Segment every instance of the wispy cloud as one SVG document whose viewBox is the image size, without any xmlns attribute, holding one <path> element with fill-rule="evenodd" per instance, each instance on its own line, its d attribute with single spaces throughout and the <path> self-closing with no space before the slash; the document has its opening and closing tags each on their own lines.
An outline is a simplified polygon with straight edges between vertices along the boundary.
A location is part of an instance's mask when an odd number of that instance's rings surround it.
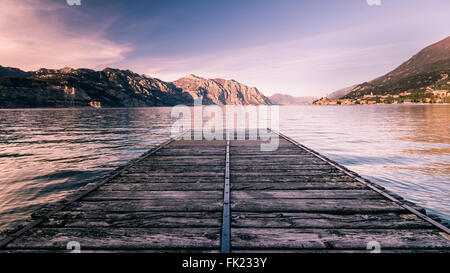
<svg viewBox="0 0 450 273">
<path fill-rule="evenodd" d="M 2 0 L 0 14 L 0 65 L 18 67 L 28 70 L 32 70 L 44 67 L 57 68 L 69 65 L 75 67 L 88 67 L 95 68 L 124 60 L 127 52 L 131 49 L 129 45 L 119 44 L 105 38 L 104 33 L 105 26 L 98 26 L 94 29 L 88 30 L 81 30 L 67 24 L 63 15 L 76 11 L 76 7 L 67 6 L 63 0 L 59 3 L 42 0 L 38 1 L 24 0 L 26 1 Z"/>
<path fill-rule="evenodd" d="M 306 37 L 279 42 L 276 41 L 250 47 L 218 51 L 203 54 L 161 57 L 153 57 L 125 60 L 124 65 L 138 71 L 170 81 L 191 73 L 207 77 L 219 77 L 232 78 L 260 88 L 267 94 L 283 91 L 292 94 L 320 94 L 339 87 L 339 83 L 344 87 L 371 78 L 361 78 L 356 77 L 352 78 L 346 75 L 345 80 L 339 78 L 339 71 L 348 74 L 348 70 L 357 71 L 364 68 L 373 70 L 373 66 L 386 66 L 390 61 L 387 52 L 397 52 L 399 48 L 403 48 L 405 43 L 400 42 L 388 44 L 352 44 L 349 39 L 369 30 L 355 27 L 338 32 L 324 33 Z"/>
</svg>

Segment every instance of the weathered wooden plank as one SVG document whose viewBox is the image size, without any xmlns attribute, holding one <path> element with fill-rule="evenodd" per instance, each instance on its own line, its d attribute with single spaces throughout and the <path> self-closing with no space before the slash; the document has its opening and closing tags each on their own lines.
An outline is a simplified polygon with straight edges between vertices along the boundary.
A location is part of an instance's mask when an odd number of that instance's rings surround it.
<svg viewBox="0 0 450 273">
<path fill-rule="evenodd" d="M 236 212 L 232 214 L 232 227 L 243 227 L 248 228 L 253 227 L 258 228 L 314 228 L 355 229 L 376 229 L 380 228 L 387 229 L 420 229 L 433 228 L 432 225 L 412 214 L 381 213 L 379 214 L 351 214 L 347 215 L 316 213 L 274 213 L 262 212 L 258 213 L 250 212 Z"/>
<path fill-rule="evenodd" d="M 280 154 L 274 153 L 276 152 L 268 153 L 269 152 L 261 153 L 256 153 L 256 152 L 253 154 L 245 154 L 247 153 L 239 154 L 234 154 L 229 156 L 233 158 L 234 159 L 252 159 L 250 158 L 261 159 L 266 158 L 272 160 L 278 159 L 283 160 L 291 160 L 293 161 L 298 160 L 302 160 L 306 158 L 314 158 L 311 154 L 305 153 Z"/>
<path fill-rule="evenodd" d="M 171 166 L 160 166 L 144 165 L 140 165 L 129 169 L 126 173 L 171 173 L 194 172 L 218 172 L 216 173 L 224 172 L 224 167 L 222 166 L 204 166 L 200 165 L 180 166 L 175 167 Z"/>
<path fill-rule="evenodd" d="M 287 229 L 269 228 L 232 228 L 232 244 L 234 249 L 262 249 L 266 248 L 277 249 L 323 249 L 327 248 L 334 249 L 366 249 L 369 241 L 378 241 L 383 249 L 398 248 L 450 249 L 450 241 L 446 239 L 440 233 L 427 229 L 423 230 L 419 229 L 360 229 L 303 229 L 291 228 Z"/>
<path fill-rule="evenodd" d="M 123 213 L 106 213 L 95 211 L 66 211 L 60 212 L 53 216 L 47 221 L 41 224 L 40 227 L 73 227 L 80 228 L 103 227 L 117 228 L 121 227 L 126 228 L 148 228 L 163 227 L 182 228 L 213 227 L 221 227 L 221 212 L 145 212 Z"/>
<path fill-rule="evenodd" d="M 170 200 L 160 199 L 158 200 L 139 200 L 127 201 L 128 200 L 113 201 L 76 202 L 78 203 L 68 205 L 64 210 L 76 210 L 81 211 L 90 210 L 94 210 L 106 212 L 141 212 L 150 211 L 148 212 L 157 211 L 196 211 L 200 212 L 205 211 L 222 211 L 223 201 L 218 201 L 210 199 L 186 200 Z"/>
<path fill-rule="evenodd" d="M 230 148 L 233 149 L 238 149 L 242 146 L 247 147 L 260 147 L 261 144 L 266 144 L 271 142 L 267 140 L 248 140 L 248 137 L 247 140 L 232 140 L 230 143 Z M 293 144 L 283 139 L 279 139 L 278 145 L 281 146 L 293 146 Z"/>
<path fill-rule="evenodd" d="M 181 190 L 173 191 L 109 191 L 100 189 L 91 193 L 83 198 L 83 201 L 90 201 L 113 200 L 153 200 L 166 199 L 166 201 L 173 200 L 185 200 L 195 202 L 200 199 L 205 199 L 222 200 L 223 191 L 179 191 Z"/>
<path fill-rule="evenodd" d="M 183 249 L 215 249 L 219 248 L 220 228 L 88 228 L 36 228 L 29 231 L 9 244 L 5 249 L 66 249 L 67 243 L 71 241 L 76 241 L 80 243 L 82 249 Z"/>
<path fill-rule="evenodd" d="M 273 160 L 266 158 L 255 158 L 254 160 L 250 159 L 238 160 L 236 159 L 232 160 L 231 165 L 234 167 L 243 166 L 241 167 L 254 166 L 276 166 L 283 165 L 289 167 L 303 168 L 306 165 L 311 165 L 330 166 L 329 164 L 325 164 L 323 163 L 325 162 L 312 159 L 307 159 L 297 160 L 296 162 L 292 162 L 290 159 L 284 160 Z"/>
<path fill-rule="evenodd" d="M 273 249 L 251 249 L 247 250 L 243 249 L 235 249 L 232 253 L 239 254 L 245 254 L 249 253 L 253 254 L 278 253 L 278 254 L 285 253 L 294 253 L 299 254 L 310 253 L 308 254 L 315 253 L 313 254 L 322 253 L 327 253 L 331 254 L 332 253 L 348 254 L 365 253 L 371 253 L 371 250 L 363 249 L 340 249 L 336 250 L 330 249 Z M 394 249 L 381 249 L 381 253 L 389 254 L 400 253 L 404 254 L 417 253 L 447 253 L 450 251 L 443 249 L 430 249 L 408 248 L 402 248 Z"/>
<path fill-rule="evenodd" d="M 249 150 L 245 149 L 246 150 L 239 150 L 230 151 L 230 157 L 241 156 L 239 155 L 251 156 L 255 155 L 259 157 L 268 157 L 272 156 L 283 157 L 287 157 L 292 156 L 297 157 L 298 155 L 307 154 L 307 152 L 302 150 L 295 150 L 287 149 L 283 151 L 276 150 L 274 151 L 261 151 L 258 149 Z"/>
<path fill-rule="evenodd" d="M 245 151 L 243 152 L 251 151 L 255 151 L 263 153 L 267 151 L 261 151 L 261 141 L 259 144 L 253 145 L 243 145 L 235 146 L 235 145 L 230 147 L 230 152 L 240 152 Z M 292 144 L 281 143 L 279 142 L 277 147 L 275 151 L 279 151 L 281 152 L 288 151 L 286 152 L 297 151 L 303 151 L 305 150 L 301 149 L 296 146 Z M 266 142 L 264 143 L 268 143 L 270 142 Z M 273 151 L 269 151 L 267 152 L 271 152 Z"/>
<path fill-rule="evenodd" d="M 200 155 L 224 155 L 225 151 L 225 149 L 224 148 L 214 147 L 189 147 L 185 148 L 179 147 L 175 147 L 177 148 L 164 148 L 156 152 L 155 152 L 153 156 L 164 155 L 186 155 L 188 154 L 192 156 L 195 155 L 195 156 Z"/>
<path fill-rule="evenodd" d="M 248 166 L 259 165 L 275 165 L 275 166 L 279 165 L 284 164 L 288 166 L 297 166 L 300 168 L 304 165 L 319 165 L 330 166 L 322 161 L 321 161 L 316 158 L 306 157 L 299 158 L 285 157 L 260 157 L 256 155 L 254 156 L 244 157 L 240 157 L 234 156 L 231 163 L 234 165 Z"/>
<path fill-rule="evenodd" d="M 329 176 L 301 176 L 297 175 L 289 176 L 252 176 L 248 177 L 238 176 L 231 174 L 231 181 L 234 183 L 311 183 L 315 182 L 320 183 L 332 182 L 334 183 L 347 182 L 360 183 L 355 180 L 347 176 L 341 176 L 337 175 Z M 153 176 L 143 173 L 131 173 L 122 175 L 116 178 L 114 182 L 119 183 L 206 183 L 224 180 L 219 176 L 214 177 L 208 176 L 178 176 L 175 178 L 167 176 Z"/>
<path fill-rule="evenodd" d="M 210 141 L 206 141 L 204 145 L 200 144 L 196 145 L 170 145 L 166 146 L 158 151 L 162 153 L 166 151 L 201 151 L 199 152 L 208 151 L 226 151 L 225 147 L 226 145 L 225 144 L 221 145 L 208 145 L 206 144 Z"/>
<path fill-rule="evenodd" d="M 182 183 L 149 183 L 144 181 L 141 183 L 137 182 L 133 183 L 113 183 L 104 185 L 100 190 L 109 191 L 169 191 L 173 190 L 184 191 L 197 191 L 223 190 L 223 183 L 210 183 L 206 182 L 202 183 L 188 183 L 190 182 Z"/>
<path fill-rule="evenodd" d="M 274 163 L 266 161 L 261 161 L 261 163 L 254 162 L 250 162 L 242 163 L 232 162 L 230 168 L 233 170 L 250 170 L 254 169 L 269 170 L 275 169 L 282 170 L 293 170 L 301 168 L 302 169 L 337 169 L 329 164 L 319 164 L 308 162 L 303 162 L 296 164 L 291 164 L 287 163 L 279 162 Z M 181 164 L 176 162 L 164 163 L 160 163 L 148 162 L 139 164 L 129 169 L 129 170 L 152 169 L 167 169 L 174 168 L 178 169 L 201 168 L 215 170 L 223 169 L 224 162 L 214 163 L 203 161 L 206 163 L 200 163 L 193 159 L 187 162 Z"/>
<path fill-rule="evenodd" d="M 174 173 L 168 172 L 148 171 L 150 172 L 125 172 L 124 175 L 133 176 L 141 176 L 145 175 L 155 177 L 178 177 L 184 177 L 188 176 L 197 177 L 201 176 L 206 177 L 220 177 L 224 175 L 223 173 L 211 172 L 201 172 L 203 171 L 195 172 L 195 171 L 180 173 L 172 172 Z"/>
<path fill-rule="evenodd" d="M 234 190 L 311 190 L 346 189 L 360 189 L 365 188 L 361 183 L 355 182 L 305 182 L 301 183 L 295 182 L 284 182 L 280 183 L 268 182 L 263 183 L 253 182 L 242 182 L 238 183 L 231 183 L 231 189 Z M 192 183 L 187 182 L 183 183 L 150 183 L 143 179 L 141 182 L 135 181 L 132 183 L 113 183 L 102 186 L 101 190 L 120 191 L 149 191 L 182 190 L 223 190 L 223 183 L 210 183 L 206 182 Z"/>
<path fill-rule="evenodd" d="M 255 155 L 256 154 L 248 154 L 242 153 L 244 154 L 234 154 L 233 157 L 233 161 L 236 160 L 250 160 L 253 158 L 256 160 L 264 160 L 264 158 L 269 160 L 273 162 L 275 162 L 278 160 L 289 160 L 293 162 L 295 162 L 303 160 L 321 160 L 309 153 L 305 153 L 285 154 L 286 155 L 280 154 L 269 154 L 259 153 Z"/>
<path fill-rule="evenodd" d="M 215 156 L 220 157 L 218 156 L 223 156 L 223 151 L 191 151 L 185 150 L 187 151 L 177 150 L 174 150 L 170 151 L 165 151 L 157 152 L 153 155 L 156 157 L 157 156 L 169 157 L 170 156 L 182 156 L 188 154 L 192 156 L 205 156 L 203 157 Z"/>
<path fill-rule="evenodd" d="M 134 253 L 179 253 L 184 254 L 189 253 L 193 253 L 197 254 L 202 253 L 220 253 L 220 250 L 216 249 L 81 249 L 81 253 L 92 254 L 97 253 L 106 254 L 121 253 L 119 254 Z M 11 250 L 0 250 L 0 254 L 16 253 L 27 254 L 43 254 L 66 253 L 71 253 L 72 250 L 62 249 L 15 249 Z"/>
<path fill-rule="evenodd" d="M 232 190 L 321 190 L 344 189 L 362 189 L 366 187 L 358 182 L 278 182 L 261 182 L 263 183 L 255 182 L 241 182 L 237 183 L 232 183 L 231 186 Z"/>
<path fill-rule="evenodd" d="M 344 173 L 336 169 L 324 170 L 306 170 L 300 169 L 298 170 L 291 170 L 279 171 L 263 172 L 237 171 L 233 171 L 233 176 L 243 176 L 247 177 L 254 176 L 322 176 L 326 175 L 328 176 L 337 175 L 342 176 Z"/>
<path fill-rule="evenodd" d="M 212 177 L 210 176 L 185 176 L 187 177 L 179 176 L 175 177 L 177 178 L 166 176 L 151 176 L 147 174 L 141 173 L 135 173 L 133 174 L 127 174 L 120 176 L 113 181 L 116 183 L 122 183 L 126 184 L 135 183 L 215 183 L 219 183 L 223 180 L 221 176 Z"/>
<path fill-rule="evenodd" d="M 177 147 L 182 146 L 186 147 L 197 146 L 202 146 L 200 147 L 208 146 L 206 147 L 215 146 L 224 147 L 226 144 L 226 140 L 212 140 L 206 141 L 190 140 L 186 140 L 182 139 L 184 140 L 178 140 L 168 145 L 168 147 Z"/>
<path fill-rule="evenodd" d="M 267 199 L 365 199 L 363 200 L 372 199 L 383 199 L 382 196 L 368 189 L 356 189 L 352 190 L 292 190 L 288 191 L 282 190 L 257 190 L 235 191 L 232 192 L 232 198 L 235 200 Z"/>
<path fill-rule="evenodd" d="M 281 162 L 277 164 L 267 165 L 260 165 L 256 164 L 248 165 L 240 165 L 233 163 L 231 167 L 231 171 L 236 172 L 236 171 L 243 172 L 243 171 L 250 172 L 259 171 L 264 172 L 268 172 L 276 170 L 277 171 L 290 172 L 294 172 L 299 169 L 306 170 L 334 170 L 339 171 L 334 167 L 326 164 L 320 165 L 315 164 L 313 165 L 286 165 Z"/>
<path fill-rule="evenodd" d="M 286 183 L 290 182 L 294 183 L 321 182 L 358 182 L 351 177 L 344 175 L 325 175 L 321 176 L 301 175 L 284 176 L 280 175 L 266 176 L 255 176 L 257 175 L 249 176 L 243 176 L 235 175 L 235 173 L 231 173 L 231 181 L 234 183 L 244 183 L 242 182 L 248 183 L 252 182 L 259 183 Z"/>
<path fill-rule="evenodd" d="M 197 160 L 220 160 L 225 161 L 225 159 L 224 155 L 196 155 L 185 154 L 181 155 L 165 155 L 151 156 L 141 162 L 168 162 L 175 161 L 173 162 L 180 161 L 189 161 L 194 159 Z"/>
<path fill-rule="evenodd" d="M 348 199 L 253 199 L 249 200 L 237 199 L 232 199 L 232 211 L 236 212 L 240 211 L 257 212 L 306 212 L 329 213 L 351 214 L 358 213 L 373 213 L 390 212 L 405 213 L 405 209 L 389 201 L 385 200 L 370 199 L 366 200 Z"/>
<path fill-rule="evenodd" d="M 257 145 L 253 146 L 246 146 L 234 147 L 230 149 L 230 153 L 237 154 L 253 154 L 251 153 L 263 154 L 268 155 L 266 154 L 276 153 L 280 155 L 287 154 L 301 154 L 305 152 L 307 152 L 306 151 L 297 147 L 293 145 L 278 145 L 275 150 L 266 151 L 262 151 L 261 146 L 262 145 Z"/>
<path fill-rule="evenodd" d="M 182 155 L 201 156 L 218 156 L 216 157 L 223 156 L 223 155 L 225 151 L 220 150 L 216 149 L 206 150 L 208 149 L 165 149 L 167 150 L 162 150 L 157 152 L 153 155 L 154 157 L 159 156 L 167 156 Z"/>
<path fill-rule="evenodd" d="M 197 159 L 193 158 L 190 160 L 180 161 L 172 160 L 168 160 L 164 162 L 160 161 L 154 161 L 156 162 L 150 161 L 141 163 L 139 166 L 147 166 L 170 167 L 179 167 L 200 166 L 223 166 L 224 162 L 223 160 L 213 160 Z"/>
</svg>

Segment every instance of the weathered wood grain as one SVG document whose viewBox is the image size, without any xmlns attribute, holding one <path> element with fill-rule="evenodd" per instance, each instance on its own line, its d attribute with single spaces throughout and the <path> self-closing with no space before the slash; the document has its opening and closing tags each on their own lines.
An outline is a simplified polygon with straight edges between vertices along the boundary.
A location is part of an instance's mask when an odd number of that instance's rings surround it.
<svg viewBox="0 0 450 273">
<path fill-rule="evenodd" d="M 58 213 L 42 224 L 41 227 L 65 227 L 88 228 L 94 227 L 125 228 L 153 228 L 157 227 L 178 228 L 217 227 L 220 228 L 221 224 L 221 212 L 137 212 L 127 213 L 113 212 L 107 213 L 95 211 L 64 211 Z"/>
<path fill-rule="evenodd" d="M 232 233 L 232 243 L 233 249 L 262 249 L 266 248 L 277 249 L 327 249 L 366 249 L 369 241 L 378 241 L 383 249 L 396 249 L 413 248 L 434 249 L 438 248 L 444 250 L 450 250 L 450 242 L 437 232 L 432 231 L 428 229 L 368 229 L 303 229 L 293 228 L 288 229 L 266 228 L 233 228 Z"/>
<path fill-rule="evenodd" d="M 284 176 L 280 175 L 270 175 L 272 176 L 258 175 L 260 176 L 254 175 L 249 176 L 241 175 L 236 175 L 233 171 L 231 174 L 231 179 L 233 183 L 240 183 L 244 182 L 248 183 L 252 182 L 265 183 L 285 183 L 290 182 L 294 183 L 321 182 L 357 182 L 357 181 L 348 176 L 344 175 L 325 175 L 321 176 L 301 175 Z"/>
<path fill-rule="evenodd" d="M 183 140 L 178 140 L 168 145 L 168 147 L 177 147 L 181 146 L 186 147 L 199 146 L 203 147 L 206 146 L 210 147 L 211 146 L 218 146 L 221 148 L 223 148 L 226 144 L 226 140 L 213 140 L 205 141 L 191 140 L 187 140 L 181 139 Z"/>
<path fill-rule="evenodd" d="M 210 199 L 218 201 L 222 199 L 223 191 L 183 191 L 179 190 L 167 191 L 111 191 L 99 189 L 83 198 L 83 201 L 91 201 L 114 200 L 157 200 L 164 199 L 166 202 L 171 200 L 176 201 L 181 200 L 195 202 L 200 199 Z"/>
<path fill-rule="evenodd" d="M 194 202 L 191 200 L 171 200 L 159 199 L 157 200 L 135 200 L 131 201 L 127 200 L 114 201 L 95 201 L 91 202 L 83 201 L 68 205 L 65 210 L 75 210 L 80 211 L 93 210 L 105 212 L 142 212 L 146 211 L 150 212 L 155 211 L 195 211 L 199 212 L 208 211 L 222 211 L 223 200 L 199 199 Z"/>
<path fill-rule="evenodd" d="M 346 215 L 336 214 L 312 213 L 273 213 L 263 212 L 259 213 L 251 212 L 236 212 L 232 214 L 232 227 L 259 228 L 265 227 L 268 228 L 305 228 L 362 229 L 420 229 L 433 228 L 433 226 L 412 214 L 383 213 L 377 214 L 350 214 Z"/>
<path fill-rule="evenodd" d="M 236 191 L 238 190 L 232 192 L 232 198 L 235 200 L 266 199 L 335 199 L 364 199 L 364 201 L 368 199 L 383 199 L 382 196 L 372 191 L 367 189 L 341 190 L 330 190 L 288 190 L 290 191 L 282 190 L 256 190 Z"/>
<path fill-rule="evenodd" d="M 242 171 L 249 172 L 262 171 L 267 172 L 271 171 L 294 172 L 301 168 L 305 170 L 332 170 L 339 171 L 335 167 L 328 165 L 287 165 L 280 163 L 276 164 L 264 165 L 253 164 L 249 165 L 244 165 L 232 164 L 230 167 L 231 171 L 236 172 L 244 172 Z"/>
<path fill-rule="evenodd" d="M 167 168 L 171 167 L 173 168 L 195 166 L 210 166 L 214 167 L 223 166 L 224 162 L 224 160 L 216 160 L 196 159 L 192 159 L 190 160 L 177 160 L 155 161 L 150 161 L 142 162 L 142 163 L 138 165 L 141 166 L 147 167 L 156 166 L 162 168 Z"/>
<path fill-rule="evenodd" d="M 140 165 L 129 169 L 126 173 L 145 173 L 149 174 L 156 173 L 174 173 L 197 172 L 207 172 L 224 173 L 224 166 L 212 166 L 194 165 L 172 166 L 162 166 L 144 165 Z"/>
<path fill-rule="evenodd" d="M 277 182 L 273 182 L 245 182 L 233 183 L 231 186 L 232 190 L 322 190 L 345 189 L 353 190 L 356 189 L 362 189 L 366 187 L 360 183 L 356 182 Z"/>
<path fill-rule="evenodd" d="M 203 253 L 220 253 L 220 249 L 103 249 L 100 248 L 96 249 L 83 249 L 80 251 L 84 254 L 93 254 L 97 253 L 106 254 L 116 254 L 139 253 L 143 253 L 147 254 L 156 253 L 167 253 L 188 254 L 192 253 L 196 254 Z M 13 253 L 29 254 L 43 254 L 66 253 L 71 253 L 71 250 L 63 249 L 13 249 L 11 250 L 0 250 L 0 254 L 9 254 Z"/>
<path fill-rule="evenodd" d="M 268 140 L 250 140 L 249 141 L 248 136 L 246 140 L 232 140 L 230 143 L 230 147 L 234 148 L 235 147 L 239 148 L 240 146 L 251 147 L 260 147 L 261 144 L 266 144 L 271 142 Z M 279 139 L 278 144 L 280 146 L 290 146 L 293 145 L 289 142 L 283 139 Z M 276 137 L 275 134 L 274 137 Z"/>
<path fill-rule="evenodd" d="M 220 177 L 225 175 L 223 173 L 200 171 L 183 172 L 179 173 L 175 172 L 169 172 L 159 171 L 161 172 L 155 171 L 150 171 L 148 172 L 132 172 L 134 173 L 129 172 L 125 172 L 124 176 L 125 175 L 134 176 L 141 176 L 162 177 L 184 177 L 188 176 L 193 177 Z"/>
<path fill-rule="evenodd" d="M 365 253 L 367 254 L 371 253 L 371 250 L 363 249 L 351 249 L 353 250 L 345 249 L 296 249 L 247 249 L 246 250 L 240 249 L 235 249 L 232 253 L 239 254 L 269 254 L 274 253 L 281 254 L 285 253 L 306 254 L 337 254 L 335 253 L 344 254 L 361 254 Z M 428 249 L 406 248 L 390 249 L 382 249 L 380 253 L 387 254 L 394 254 L 429 253 L 446 253 L 449 252 L 440 248 L 434 249 Z"/>
<path fill-rule="evenodd" d="M 176 146 L 178 147 L 174 148 L 165 148 L 158 151 L 154 154 L 155 156 L 162 155 L 166 156 L 169 155 L 186 155 L 188 154 L 192 156 L 195 155 L 195 156 L 208 155 L 216 155 L 221 156 L 219 155 L 224 155 L 225 151 L 224 148 L 220 147 L 188 147 L 185 148 Z"/>
<path fill-rule="evenodd" d="M 248 177 L 255 176 L 259 177 L 276 176 L 331 176 L 336 175 L 340 176 L 344 175 L 344 173 L 336 169 L 322 170 L 315 170 L 298 169 L 294 170 L 289 170 L 265 172 L 245 171 L 234 171 L 232 172 L 234 176 L 243 176 Z"/>
<path fill-rule="evenodd" d="M 163 155 L 154 156 L 150 157 L 143 161 L 141 162 L 174 162 L 178 161 L 183 162 L 187 161 L 188 162 L 192 162 L 192 160 L 219 160 L 223 162 L 225 161 L 225 156 L 221 154 L 222 155 L 192 155 L 188 154 L 178 155 L 173 155 L 161 154 Z"/>
<path fill-rule="evenodd" d="M 214 183 L 204 182 L 192 183 L 188 182 L 182 183 L 176 183 L 174 180 L 174 183 L 149 183 L 144 180 L 142 183 L 137 182 L 133 183 L 115 183 L 104 185 L 101 190 L 108 191 L 204 191 L 219 190 L 223 190 L 223 183 Z"/>
<path fill-rule="evenodd" d="M 184 183 L 219 183 L 223 182 L 222 176 L 218 175 L 214 177 L 208 176 L 178 176 L 175 178 L 168 176 L 151 176 L 147 174 L 143 173 L 133 173 L 129 174 L 125 174 L 116 178 L 114 182 L 117 184 L 121 184 L 144 183 L 179 183 L 177 184 Z"/>
<path fill-rule="evenodd" d="M 183 249 L 218 249 L 220 236 L 220 228 L 110 228 L 96 227 L 94 228 L 35 228 L 9 244 L 5 249 L 49 249 L 62 250 L 66 249 L 67 243 L 71 241 L 76 241 L 80 243 L 82 249 Z"/>
<path fill-rule="evenodd" d="M 160 191 L 179 190 L 183 191 L 186 190 L 190 191 L 197 190 L 223 190 L 223 185 L 222 181 L 215 183 L 209 183 L 209 181 L 176 183 L 178 181 L 157 183 L 150 182 L 143 178 L 141 181 L 135 181 L 128 183 L 113 183 L 104 185 L 101 189 L 103 190 L 118 191 Z M 254 182 L 242 182 L 238 183 L 231 183 L 231 190 L 313 190 L 350 189 L 348 190 L 357 189 L 361 189 L 366 188 L 361 183 L 355 182 L 283 182 L 278 183 L 274 182 L 266 182 L 262 183 Z"/>
<path fill-rule="evenodd" d="M 358 213 L 374 213 L 389 212 L 406 213 L 405 209 L 389 201 L 385 200 L 370 199 L 366 200 L 348 199 L 253 199 L 249 200 L 239 199 L 232 199 L 232 203 L 231 207 L 234 212 L 242 211 L 265 212 L 306 212 L 329 213 L 351 214 Z"/>
<path fill-rule="evenodd" d="M 284 160 L 274 160 L 267 158 L 261 158 L 247 159 L 239 160 L 234 158 L 230 166 L 234 168 L 246 168 L 249 166 L 272 166 L 277 167 L 281 165 L 286 167 L 293 168 L 303 168 L 307 165 L 321 166 L 326 167 L 332 167 L 328 164 L 325 164 L 320 161 L 312 159 L 305 159 L 299 160 L 295 162 L 290 162 L 292 161 L 288 159 Z"/>
</svg>

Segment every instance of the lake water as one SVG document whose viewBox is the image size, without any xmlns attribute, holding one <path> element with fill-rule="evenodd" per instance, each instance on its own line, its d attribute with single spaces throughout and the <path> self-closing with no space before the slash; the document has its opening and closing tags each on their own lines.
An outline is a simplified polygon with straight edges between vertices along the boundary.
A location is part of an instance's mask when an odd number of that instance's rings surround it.
<svg viewBox="0 0 450 273">
<path fill-rule="evenodd" d="M 19 223 L 33 211 L 47 203 L 56 201 L 80 187 L 103 176 L 113 169 L 169 138 L 170 128 L 174 121 L 170 117 L 171 107 L 154 108 L 104 109 L 40 109 L 0 110 L 0 230 Z M 436 214 L 450 223 L 450 105 L 377 105 L 373 106 L 280 106 L 280 131 L 305 145 L 411 201 L 426 208 L 428 212 Z"/>
</svg>

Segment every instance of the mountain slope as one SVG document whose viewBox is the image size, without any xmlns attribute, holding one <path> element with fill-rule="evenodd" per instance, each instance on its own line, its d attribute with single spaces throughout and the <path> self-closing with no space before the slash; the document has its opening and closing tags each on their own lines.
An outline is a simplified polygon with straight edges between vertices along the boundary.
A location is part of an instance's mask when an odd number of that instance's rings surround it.
<svg viewBox="0 0 450 273">
<path fill-rule="evenodd" d="M 273 95 L 269 97 L 269 98 L 272 103 L 272 104 L 279 105 L 302 105 L 311 104 L 315 99 L 316 101 L 317 97 L 296 97 L 285 94 L 283 94 L 277 93 Z"/>
<path fill-rule="evenodd" d="M 425 48 L 395 69 L 387 74 L 371 81 L 363 83 L 353 88 L 351 92 L 344 97 L 347 98 L 355 98 L 373 93 L 375 95 L 398 94 L 404 92 L 419 93 L 427 90 L 450 90 L 450 84 L 447 79 L 450 72 L 450 36 L 442 40 Z"/>
<path fill-rule="evenodd" d="M 327 97 L 332 100 L 339 99 L 343 97 L 352 91 L 357 85 L 352 85 L 352 86 L 344 88 L 341 89 L 333 92 L 328 95 Z"/>
<path fill-rule="evenodd" d="M 64 68 L 59 70 L 40 69 L 30 77 L 6 77 L 0 78 L 0 107 L 77 107 L 82 106 L 133 107 L 144 106 L 175 105 L 181 103 L 188 103 L 193 100 L 188 94 L 184 94 L 172 85 L 153 78 L 139 75 L 129 71 L 108 68 L 101 71 L 97 71 L 86 69 L 78 69 Z"/>
<path fill-rule="evenodd" d="M 193 99 L 200 96 L 204 98 L 204 104 L 267 104 L 271 102 L 255 89 L 234 81 L 229 81 L 220 79 L 208 80 L 198 77 L 193 81 L 182 79 L 175 82 L 180 86 L 145 75 L 140 75 L 128 70 L 123 70 L 108 68 L 101 71 L 96 71 L 88 69 L 74 69 L 67 67 L 60 69 L 43 69 L 33 72 L 24 72 L 19 69 L 1 67 L 3 72 L 0 76 L 0 107 L 7 108 L 30 107 L 82 107 L 86 106 L 103 107 L 132 107 L 155 106 L 171 106 L 179 104 L 193 105 Z"/>
<path fill-rule="evenodd" d="M 247 86 L 234 80 L 214 79 L 207 79 L 193 75 L 189 75 L 173 82 L 175 86 L 190 94 L 194 98 L 203 97 L 203 103 L 208 104 L 227 105 L 225 104 L 242 105 L 265 105 L 270 104 L 270 100 L 259 92 L 256 88 Z"/>
</svg>

